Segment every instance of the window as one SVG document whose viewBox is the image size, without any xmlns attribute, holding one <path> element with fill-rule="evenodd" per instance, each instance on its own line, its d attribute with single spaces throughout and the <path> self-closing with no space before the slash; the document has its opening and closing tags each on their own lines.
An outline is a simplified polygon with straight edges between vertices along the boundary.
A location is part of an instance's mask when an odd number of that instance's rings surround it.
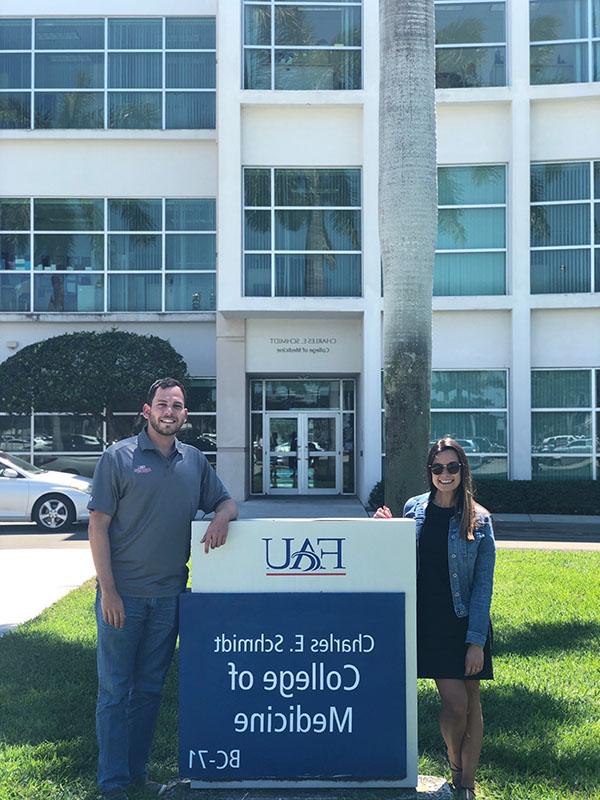
<svg viewBox="0 0 600 800">
<path fill-rule="evenodd" d="M 600 456 L 600 444 L 598 437 L 600 414 L 598 407 L 600 403 L 600 370 L 579 369 L 575 370 L 564 369 L 560 370 L 533 370 L 532 375 L 532 476 L 538 479 L 590 479 L 598 476 L 597 460 Z"/>
<path fill-rule="evenodd" d="M 307 90 L 344 90 L 361 88 L 361 0 L 303 0 L 293 3 L 276 0 L 244 0 L 244 89 Z"/>
<path fill-rule="evenodd" d="M 507 373 L 503 370 L 434 370 L 432 374 L 431 397 L 431 442 L 448 435 L 453 438 L 466 450 L 473 477 L 487 479 L 508 478 L 508 420 L 507 397 Z M 385 453 L 385 430 L 382 424 L 382 452 Z M 385 424 L 385 414 L 383 409 L 382 419 Z"/>
<path fill-rule="evenodd" d="M 597 0 L 530 0 L 530 68 L 532 84 L 559 84 L 577 82 L 596 81 L 600 79 L 600 7 Z"/>
<path fill-rule="evenodd" d="M 68 312 L 147 311 L 205 311 L 215 309 L 216 236 L 215 199 L 19 199 L 0 199 L 0 311 Z"/>
<path fill-rule="evenodd" d="M 168 17 L 164 18 L 53 18 L 0 20 L 0 128 L 72 129 L 122 128 L 135 129 L 194 129 L 215 127 L 216 54 L 214 17 Z"/>
<path fill-rule="evenodd" d="M 553 293 L 592 292 L 600 290 L 600 162 L 566 162 L 562 163 L 532 164 L 531 169 L 531 290 L 532 294 Z"/>
<path fill-rule="evenodd" d="M 497 295 L 506 293 L 506 168 L 502 165 L 439 167 L 438 172 L 438 233 L 434 277 L 434 295 Z"/>
<path fill-rule="evenodd" d="M 259 169 L 249 168 L 244 170 L 244 292 L 246 296 L 313 296 L 324 297 L 361 296 L 361 177 L 359 169 Z"/>
<path fill-rule="evenodd" d="M 108 445 L 139 432 L 146 422 L 136 408 L 141 408 L 144 398 L 132 398 L 129 407 L 118 411 L 107 421 L 88 415 L 65 413 L 47 413 L 39 412 L 29 415 L 12 415 L 0 413 L 0 449 L 36 465 L 47 469 L 91 476 L 100 455 Z M 216 380 L 212 378 L 191 378 L 187 388 L 188 419 L 178 434 L 179 439 L 200 449 L 214 467 L 216 459 Z"/>
<path fill-rule="evenodd" d="M 506 85 L 506 2 L 475 2 L 471 0 L 456 2 L 445 0 L 435 0 L 436 56 L 436 88 L 464 88 Z"/>
</svg>

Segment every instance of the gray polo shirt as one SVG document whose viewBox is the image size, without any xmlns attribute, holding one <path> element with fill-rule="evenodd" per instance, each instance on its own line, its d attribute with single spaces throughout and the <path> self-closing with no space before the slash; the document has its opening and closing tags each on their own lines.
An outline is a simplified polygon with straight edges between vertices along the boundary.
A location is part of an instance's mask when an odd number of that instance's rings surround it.
<svg viewBox="0 0 600 800">
<path fill-rule="evenodd" d="M 137 436 L 128 438 L 109 447 L 99 460 L 94 473 L 92 493 L 88 508 L 112 516 L 109 531 L 112 567 L 117 589 L 120 594 L 144 597 L 176 595 L 185 588 L 187 577 L 187 563 L 190 553 L 190 525 L 198 509 L 209 513 L 230 496 L 204 455 L 197 449 L 176 440 L 174 448 L 167 458 L 154 446 L 145 429 Z"/>
</svg>

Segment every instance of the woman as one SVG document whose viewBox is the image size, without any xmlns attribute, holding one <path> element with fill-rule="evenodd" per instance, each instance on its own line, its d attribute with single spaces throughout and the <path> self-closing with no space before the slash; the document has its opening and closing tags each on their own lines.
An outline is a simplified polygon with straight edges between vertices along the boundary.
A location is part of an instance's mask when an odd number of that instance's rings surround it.
<svg viewBox="0 0 600 800">
<path fill-rule="evenodd" d="M 417 603 L 417 657 L 419 678 L 434 678 L 441 699 L 440 728 L 446 744 L 454 788 L 462 789 L 464 800 L 475 799 L 475 774 L 482 746 L 483 722 L 480 701 L 480 680 L 492 679 L 490 608 L 495 558 L 495 544 L 489 512 L 474 501 L 470 468 L 464 450 L 454 439 L 446 437 L 437 441 L 430 450 L 427 461 L 429 492 L 409 499 L 404 508 L 404 517 L 415 518 L 418 549 Z M 374 514 L 379 519 L 393 516 L 385 505 Z"/>
</svg>

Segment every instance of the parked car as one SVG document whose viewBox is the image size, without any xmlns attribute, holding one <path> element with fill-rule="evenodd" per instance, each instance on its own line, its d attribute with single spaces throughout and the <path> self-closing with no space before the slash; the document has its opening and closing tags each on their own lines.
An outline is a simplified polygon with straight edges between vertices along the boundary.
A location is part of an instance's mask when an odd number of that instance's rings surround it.
<svg viewBox="0 0 600 800">
<path fill-rule="evenodd" d="M 19 458 L 0 452 L 0 521 L 34 521 L 42 531 L 58 532 L 68 529 L 74 522 L 85 521 L 89 518 L 87 506 L 91 492 L 92 481 L 87 478 L 66 473 L 49 471 L 34 466 Z"/>
</svg>

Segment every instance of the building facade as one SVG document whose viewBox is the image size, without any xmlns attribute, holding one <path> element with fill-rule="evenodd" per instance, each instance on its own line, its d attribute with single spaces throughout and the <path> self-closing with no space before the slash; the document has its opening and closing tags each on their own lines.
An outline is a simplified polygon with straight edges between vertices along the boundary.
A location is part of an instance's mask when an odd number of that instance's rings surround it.
<svg viewBox="0 0 600 800">
<path fill-rule="evenodd" d="M 382 287 L 377 225 L 379 40 L 377 0 L 118 0 L 91 0 L 83 7 L 71 0 L 4 0 L 0 29 L 0 360 L 35 341 L 72 331 L 119 329 L 166 337 L 185 358 L 193 381 L 187 437 L 207 453 L 235 495 L 348 493 L 366 499 L 382 471 Z M 477 476 L 521 478 L 600 478 L 600 13 L 594 0 L 499 0 L 488 2 L 438 0 L 435 4 L 439 219 L 433 305 L 432 437 L 450 433 L 465 444 Z M 38 463 L 88 473 L 105 444 L 130 433 L 137 409 L 133 398 L 110 431 L 85 417 L 36 409 L 30 417 L 0 413 L 0 448 Z"/>
</svg>

